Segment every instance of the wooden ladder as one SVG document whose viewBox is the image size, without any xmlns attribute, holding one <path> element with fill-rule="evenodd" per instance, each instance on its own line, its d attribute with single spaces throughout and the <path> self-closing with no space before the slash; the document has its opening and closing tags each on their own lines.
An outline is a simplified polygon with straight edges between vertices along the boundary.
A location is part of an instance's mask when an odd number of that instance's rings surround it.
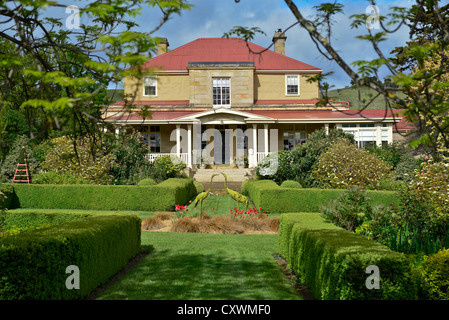
<svg viewBox="0 0 449 320">
<path fill-rule="evenodd" d="M 25 149 L 23 146 L 24 158 L 24 164 L 18 163 L 17 166 L 14 177 L 12 181 L 12 183 L 25 183 L 25 182 L 29 184 L 30 183 L 30 179 L 28 167 L 26 154 Z M 26 177 L 26 179 L 17 179 L 17 177 Z M 26 174 L 21 174 L 24 172 Z"/>
</svg>

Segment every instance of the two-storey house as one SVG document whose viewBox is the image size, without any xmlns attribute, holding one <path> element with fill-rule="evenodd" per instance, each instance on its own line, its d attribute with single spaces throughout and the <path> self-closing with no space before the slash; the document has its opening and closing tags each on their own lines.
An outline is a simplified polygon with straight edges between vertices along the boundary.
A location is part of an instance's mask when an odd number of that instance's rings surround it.
<svg viewBox="0 0 449 320">
<path fill-rule="evenodd" d="M 379 145 L 393 142 L 393 125 L 398 119 L 391 116 L 385 118 L 383 113 L 366 111 L 362 115 L 350 110 L 347 102 L 334 102 L 324 107 L 316 107 L 319 96 L 318 83 L 307 81 L 324 70 L 285 56 L 285 46 L 286 38 L 281 31 L 274 34 L 274 50 L 267 50 L 259 45 L 236 38 L 201 38 L 170 51 L 168 41 L 162 41 L 156 56 L 145 63 L 143 68 L 147 72 L 142 79 L 126 78 L 124 82 L 124 93 L 133 97 L 134 112 L 120 114 L 123 101 L 112 105 L 107 110 L 108 121 L 115 124 L 118 130 L 133 128 L 139 130 L 149 145 L 150 159 L 165 154 L 176 154 L 191 168 L 207 158 L 218 164 L 233 164 L 236 158 L 247 157 L 250 167 L 254 167 L 268 154 L 281 150 L 289 150 L 307 140 L 307 135 L 318 129 L 339 127 L 353 133 L 358 144 L 375 143 Z M 149 106 L 152 111 L 152 118 L 142 118 L 137 111 L 144 106 Z"/>
</svg>

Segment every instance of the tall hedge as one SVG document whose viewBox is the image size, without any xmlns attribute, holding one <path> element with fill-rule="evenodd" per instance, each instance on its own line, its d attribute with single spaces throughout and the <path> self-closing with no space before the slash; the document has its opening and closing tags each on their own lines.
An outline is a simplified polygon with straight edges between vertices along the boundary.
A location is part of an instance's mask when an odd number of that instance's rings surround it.
<svg viewBox="0 0 449 320">
<path fill-rule="evenodd" d="M 274 182 L 270 180 L 246 180 L 242 186 L 242 193 L 249 196 L 256 207 L 262 207 L 264 211 L 275 213 L 304 212 L 320 212 L 320 206 L 332 199 L 337 199 L 340 193 L 345 191 L 341 189 L 323 189 L 305 188 L 301 189 L 295 188 L 283 188 L 279 186 Z M 372 203 L 379 203 L 399 205 L 399 196 L 397 192 L 391 191 L 380 191 L 368 190 L 367 194 Z"/>
<path fill-rule="evenodd" d="M 176 204 L 184 204 L 188 202 L 194 194 L 195 190 L 192 179 L 182 178 L 171 178 L 157 185 L 152 186 L 98 185 L 55 185 L 13 184 L 14 194 L 10 208 L 31 208 L 56 209 L 110 210 L 154 211 L 161 210 L 172 210 Z"/>
<path fill-rule="evenodd" d="M 111 277 L 125 267 L 127 263 L 141 251 L 141 243 L 140 218 L 136 215 L 94 215 L 83 219 L 64 223 L 51 227 L 34 230 L 17 235 L 0 238 L 0 300 L 17 300 L 21 299 L 44 300 L 79 299 L 86 298 L 93 290 L 107 282 Z M 70 289 L 66 286 L 66 282 L 71 273 L 66 273 L 67 267 L 72 265 L 79 267 L 79 275 L 80 285 L 79 289 Z"/>
<path fill-rule="evenodd" d="M 394 252 L 378 243 L 359 235 L 337 227 L 323 221 L 318 214 L 308 213 L 282 214 L 279 233 L 279 246 L 281 255 L 287 260 L 291 268 L 298 277 L 299 282 L 308 286 L 316 299 L 325 300 L 363 300 L 367 299 L 392 300 L 405 300 L 417 298 L 417 290 L 414 282 L 410 265 L 405 255 Z M 367 272 L 368 266 L 376 266 L 379 270 L 379 289 L 373 288 L 369 289 L 366 284 L 371 272 Z"/>
</svg>

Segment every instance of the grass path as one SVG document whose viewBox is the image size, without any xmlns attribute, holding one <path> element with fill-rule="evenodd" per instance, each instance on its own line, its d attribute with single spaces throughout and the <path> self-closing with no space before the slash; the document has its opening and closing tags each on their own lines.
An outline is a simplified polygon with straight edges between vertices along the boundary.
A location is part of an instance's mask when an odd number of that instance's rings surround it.
<svg viewBox="0 0 449 320">
<path fill-rule="evenodd" d="M 143 231 L 142 236 L 142 245 L 151 252 L 123 277 L 116 282 L 99 295 L 96 299 L 165 300 L 229 300 L 233 299 L 244 300 L 301 300 L 295 289 L 285 276 L 273 256 L 277 249 L 277 235 L 231 235 L 155 232 Z"/>
</svg>

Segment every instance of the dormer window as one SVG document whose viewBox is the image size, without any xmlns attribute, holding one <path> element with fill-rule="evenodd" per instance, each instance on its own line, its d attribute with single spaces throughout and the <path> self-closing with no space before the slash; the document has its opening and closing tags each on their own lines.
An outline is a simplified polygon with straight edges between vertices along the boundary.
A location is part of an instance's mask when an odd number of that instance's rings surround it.
<svg viewBox="0 0 449 320">
<path fill-rule="evenodd" d="M 286 75 L 286 95 L 299 95 L 299 75 Z"/>
<path fill-rule="evenodd" d="M 216 106 L 229 106 L 230 104 L 230 78 L 214 78 L 212 79 L 213 89 L 213 105 Z"/>
<path fill-rule="evenodd" d="M 145 77 L 144 80 L 144 91 L 143 95 L 146 96 L 157 96 L 157 79 L 154 77 Z"/>
</svg>

